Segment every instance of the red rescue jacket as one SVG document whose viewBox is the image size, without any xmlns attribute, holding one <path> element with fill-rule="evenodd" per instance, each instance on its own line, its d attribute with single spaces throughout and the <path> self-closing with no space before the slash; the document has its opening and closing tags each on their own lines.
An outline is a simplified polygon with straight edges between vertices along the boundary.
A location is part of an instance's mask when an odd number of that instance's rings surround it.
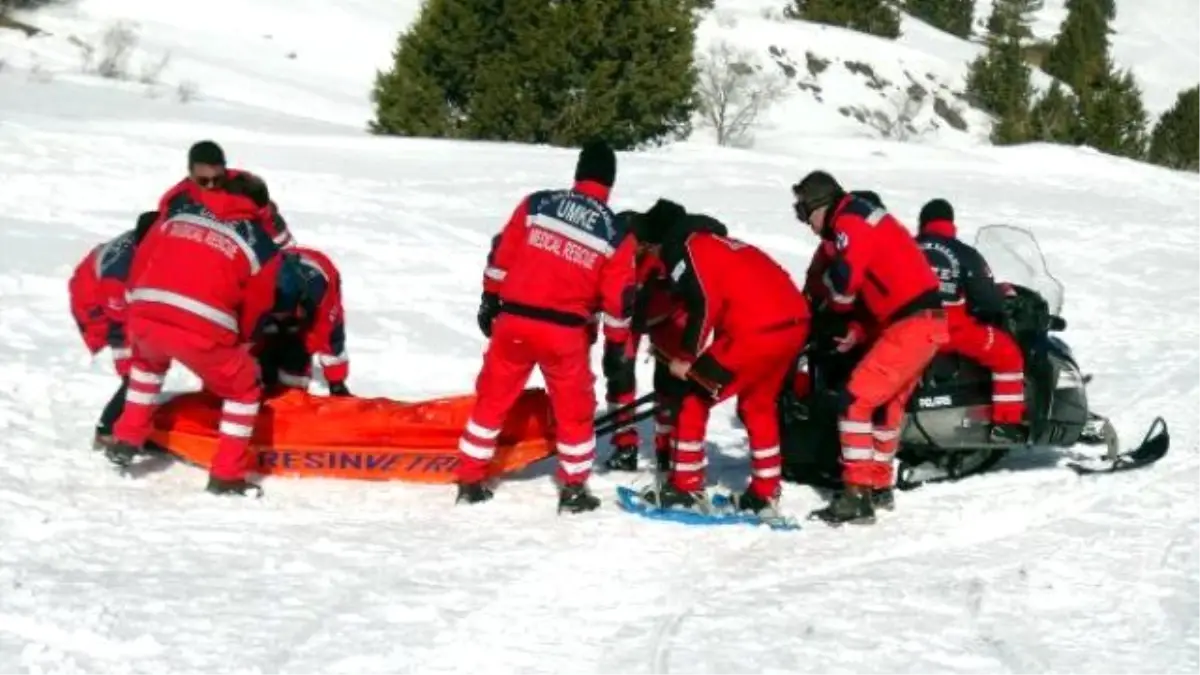
<svg viewBox="0 0 1200 675">
<path fill-rule="evenodd" d="M 169 206 L 166 216 L 151 228 L 135 253 L 128 285 L 128 316 L 178 326 L 226 347 L 248 342 L 257 331 L 259 323 L 271 311 L 275 297 L 275 283 L 280 261 L 280 249 L 267 234 L 260 219 L 262 212 L 247 198 L 216 191 L 203 191 L 198 202 L 187 200 L 176 201 Z"/>
<path fill-rule="evenodd" d="M 136 246 L 134 230 L 130 230 L 93 248 L 74 269 L 68 287 L 71 310 L 87 348 L 93 355 L 108 345 L 115 360 L 129 359 L 130 352 L 124 327 L 126 307 L 125 295 L 127 282 Z"/>
<path fill-rule="evenodd" d="M 203 203 L 203 195 L 221 188 L 205 189 L 189 178 L 185 177 L 165 192 L 159 201 L 158 210 L 160 219 L 164 218 L 172 207 L 178 207 L 185 203 Z M 268 212 L 262 221 L 263 226 L 274 242 L 281 247 L 286 247 L 294 244 L 294 239 L 275 202 L 271 201 L 267 207 Z M 226 169 L 226 173 L 229 178 L 242 174 L 251 174 L 245 171 L 236 169 Z"/>
<path fill-rule="evenodd" d="M 316 356 L 327 382 L 334 384 L 345 382 L 349 373 L 349 362 L 346 350 L 346 342 L 340 273 L 330 259 L 322 252 L 310 248 L 293 247 L 287 253 L 298 258 L 300 271 L 306 288 L 304 304 L 298 309 L 301 322 L 301 335 L 308 353 Z"/>
<path fill-rule="evenodd" d="M 678 293 L 688 309 L 682 347 L 690 355 L 699 355 L 708 336 L 736 339 L 741 335 L 772 331 L 797 323 L 807 324 L 810 318 L 809 304 L 786 270 L 762 250 L 739 240 L 706 231 L 691 231 L 684 239 L 681 247 L 664 241 L 664 260 Z"/>
<path fill-rule="evenodd" d="M 583 180 L 569 190 L 552 190 L 533 193 L 519 203 L 494 244 L 484 276 L 484 291 L 499 295 L 503 312 L 537 319 L 560 325 L 586 327 L 590 316 L 601 311 L 606 340 L 624 343 L 628 338 L 634 295 L 635 253 L 636 243 L 607 205 L 609 189 L 595 183 Z"/>
<path fill-rule="evenodd" d="M 804 292 L 814 307 L 833 306 L 829 288 L 825 280 L 827 271 L 836 258 L 836 248 L 832 241 L 822 240 L 814 252 L 807 271 Z M 848 327 L 857 333 L 859 342 L 865 344 L 874 340 L 880 332 L 880 327 L 875 318 L 862 302 L 855 302 Z"/>
<path fill-rule="evenodd" d="M 834 243 L 836 252 L 823 277 L 830 290 L 833 310 L 851 312 L 859 299 L 881 329 L 921 310 L 940 309 L 942 304 L 938 294 L 938 280 L 914 238 L 902 224 L 884 210 L 849 194 L 830 211 L 823 237 Z"/>
</svg>

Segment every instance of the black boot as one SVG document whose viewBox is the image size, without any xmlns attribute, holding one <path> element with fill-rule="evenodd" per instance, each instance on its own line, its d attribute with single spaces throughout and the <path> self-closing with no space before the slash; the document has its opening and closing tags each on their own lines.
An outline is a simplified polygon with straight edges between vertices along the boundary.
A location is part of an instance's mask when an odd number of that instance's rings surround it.
<svg viewBox="0 0 1200 675">
<path fill-rule="evenodd" d="M 641 493 L 642 499 L 653 506 L 662 509 L 670 509 L 691 510 L 701 512 L 708 512 L 712 506 L 704 492 L 688 492 L 675 487 L 670 481 L 666 481 L 656 489 L 652 487 L 647 489 Z"/>
<path fill-rule="evenodd" d="M 810 514 L 809 519 L 819 519 L 831 525 L 839 525 L 843 523 L 862 524 L 874 524 L 875 516 L 872 500 L 872 489 L 864 486 L 848 485 L 825 508 L 814 511 Z"/>
<path fill-rule="evenodd" d="M 992 443 L 1020 444 L 1025 443 L 1028 437 L 1028 430 L 1024 425 L 1018 424 L 995 424 L 991 427 L 989 436 Z"/>
<path fill-rule="evenodd" d="M 598 509 L 601 504 L 601 500 L 592 494 L 585 484 L 573 484 L 561 486 L 559 496 L 558 512 L 580 513 L 592 511 Z"/>
<path fill-rule="evenodd" d="M 261 487 L 244 479 L 221 479 L 210 475 L 209 480 L 206 487 L 206 491 L 216 495 L 254 496 L 256 498 L 261 498 L 263 491 Z"/>
<path fill-rule="evenodd" d="M 895 500 L 894 491 L 891 487 L 872 490 L 871 500 L 874 508 L 890 511 L 893 511 L 895 507 Z"/>
<path fill-rule="evenodd" d="M 638 466 L 639 450 L 637 445 L 627 445 L 617 445 L 611 455 L 604 463 L 609 470 L 616 471 L 626 471 L 631 472 L 636 471 Z"/>
<path fill-rule="evenodd" d="M 131 444 L 117 440 L 114 440 L 111 444 L 103 448 L 106 458 L 115 465 L 122 468 L 127 468 L 132 465 L 136 458 L 144 453 L 142 449 Z"/>
<path fill-rule="evenodd" d="M 456 499 L 456 503 L 476 504 L 488 501 L 494 496 L 493 492 L 484 482 L 461 483 L 458 484 L 458 490 Z"/>
<path fill-rule="evenodd" d="M 748 490 L 736 496 L 735 504 L 738 511 L 748 511 L 757 515 L 775 510 L 775 505 L 769 500 L 763 498 L 753 491 Z"/>
<path fill-rule="evenodd" d="M 115 440 L 110 429 L 105 429 L 97 428 L 94 437 L 92 447 L 94 451 L 100 451 L 106 449 L 114 444 Z"/>
</svg>

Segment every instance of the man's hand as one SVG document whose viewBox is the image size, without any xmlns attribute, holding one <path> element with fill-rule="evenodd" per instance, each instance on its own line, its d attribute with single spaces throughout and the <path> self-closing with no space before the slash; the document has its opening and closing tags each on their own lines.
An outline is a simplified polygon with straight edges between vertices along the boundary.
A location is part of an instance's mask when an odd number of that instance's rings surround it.
<svg viewBox="0 0 1200 675">
<path fill-rule="evenodd" d="M 834 338 L 835 345 L 835 350 L 840 353 L 845 353 L 850 351 L 860 344 L 865 337 L 865 330 L 858 324 L 852 321 L 848 326 L 846 331 L 843 335 Z"/>
<path fill-rule="evenodd" d="M 691 362 L 680 359 L 673 359 L 669 364 L 668 369 L 673 376 L 681 380 L 686 379 L 691 369 Z"/>
</svg>

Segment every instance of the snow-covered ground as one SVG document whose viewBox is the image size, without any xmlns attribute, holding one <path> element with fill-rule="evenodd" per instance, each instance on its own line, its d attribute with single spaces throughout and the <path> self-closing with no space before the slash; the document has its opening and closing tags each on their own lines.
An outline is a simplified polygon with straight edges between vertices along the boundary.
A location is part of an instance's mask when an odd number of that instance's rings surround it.
<svg viewBox="0 0 1200 675">
<path fill-rule="evenodd" d="M 82 4 L 76 12 L 141 12 L 163 47 L 189 44 L 196 69 L 213 68 L 192 103 L 66 73 L 39 82 L 17 67 L 0 73 L 0 394 L 0 672 L 671 672 L 1195 672 L 1200 666 L 1200 432 L 1200 209 L 1197 177 L 1069 148 L 1038 146 L 1008 149 L 892 143 L 809 134 L 802 146 L 762 144 L 771 151 L 720 150 L 699 144 L 621 156 L 615 207 L 646 208 L 661 195 L 713 214 L 801 275 L 815 240 L 791 218 L 789 184 L 814 167 L 828 168 L 853 186 L 876 188 L 896 213 L 912 222 L 923 201 L 941 195 L 955 201 L 968 237 L 982 224 L 1004 222 L 1032 228 L 1066 289 L 1067 339 L 1094 380 L 1091 397 L 1131 442 L 1157 413 L 1171 424 L 1174 448 L 1158 466 L 1140 472 L 1086 481 L 1046 462 L 1013 460 L 998 474 L 900 495 L 899 508 L 872 528 L 808 528 L 792 535 L 741 528 L 689 528 L 632 518 L 617 511 L 609 495 L 629 477 L 598 474 L 593 485 L 608 502 L 602 511 L 573 519 L 555 515 L 552 479 L 542 469 L 502 485 L 495 502 L 477 509 L 453 508 L 449 489 L 406 485 L 270 480 L 262 501 L 216 500 L 201 492 L 203 473 L 180 465 L 138 480 L 119 479 L 89 447 L 92 422 L 115 384 L 105 357 L 90 363 L 67 312 L 66 277 L 91 245 L 124 229 L 182 174 L 186 145 L 205 136 L 222 142 L 234 163 L 265 173 L 300 242 L 327 250 L 344 271 L 354 391 L 410 399 L 470 391 L 483 345 L 473 321 L 486 242 L 524 192 L 569 180 L 574 152 L 531 147 L 374 138 L 361 134 L 372 67 L 385 63 L 405 3 L 367 1 L 304 5 L 328 25 L 371 26 L 361 38 L 326 46 L 319 64 L 304 58 L 322 44 L 263 9 L 279 52 L 246 54 L 259 29 L 222 44 L 204 15 L 175 18 L 161 1 Z M 712 423 L 718 477 L 736 484 L 746 476 L 744 439 L 724 405 Z M 822 502 L 809 488 L 786 487 L 783 506 L 801 514 Z M 173 373 L 170 388 L 194 386 L 187 373 Z"/>
</svg>

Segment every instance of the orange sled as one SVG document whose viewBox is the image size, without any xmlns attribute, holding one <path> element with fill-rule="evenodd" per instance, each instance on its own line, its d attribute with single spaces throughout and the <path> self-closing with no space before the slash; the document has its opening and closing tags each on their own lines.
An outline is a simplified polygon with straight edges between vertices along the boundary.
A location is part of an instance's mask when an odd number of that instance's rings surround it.
<svg viewBox="0 0 1200 675">
<path fill-rule="evenodd" d="M 384 398 L 316 397 L 294 389 L 264 401 L 251 443 L 257 457 L 257 471 L 260 475 L 401 481 L 423 483 L 452 483 L 458 460 L 457 445 L 476 397 L 467 395 L 417 402 L 403 402 Z M 160 406 L 151 439 L 175 456 L 207 469 L 217 448 L 221 400 L 205 392 L 183 394 Z M 491 474 L 496 475 L 518 471 L 553 454 L 553 428 L 548 397 L 543 389 L 527 389 L 518 399 L 500 435 Z"/>
</svg>

